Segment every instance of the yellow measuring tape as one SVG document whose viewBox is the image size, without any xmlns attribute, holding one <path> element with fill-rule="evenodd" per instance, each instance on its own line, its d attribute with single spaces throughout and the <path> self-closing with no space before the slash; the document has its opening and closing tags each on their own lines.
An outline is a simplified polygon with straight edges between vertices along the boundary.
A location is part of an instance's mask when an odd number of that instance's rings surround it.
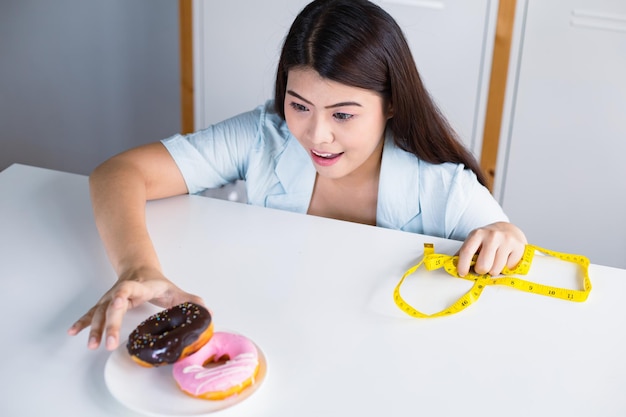
<svg viewBox="0 0 626 417">
<path fill-rule="evenodd" d="M 512 269 L 504 268 L 502 275 L 495 278 L 488 274 L 476 274 L 472 272 L 461 278 L 457 270 L 458 256 L 453 256 L 435 253 L 433 244 L 427 243 L 424 246 L 424 257 L 419 263 L 405 272 L 394 291 L 394 299 L 399 308 L 411 316 L 418 318 L 434 318 L 458 313 L 477 300 L 486 286 L 491 285 L 503 285 L 528 292 L 571 301 L 581 302 L 586 300 L 592 288 L 588 273 L 589 259 L 581 255 L 567 254 L 544 249 L 533 245 L 526 245 L 524 253 L 519 263 Z M 400 288 L 406 278 L 417 270 L 422 264 L 429 270 L 435 270 L 443 267 L 450 275 L 475 282 L 471 289 L 450 306 L 442 311 L 432 314 L 424 314 L 411 306 L 400 296 Z M 584 270 L 583 283 L 583 290 L 577 290 L 555 287 L 524 280 L 513 275 L 527 275 L 536 251 L 540 252 L 553 257 L 580 265 Z M 470 264 L 475 265 L 476 255 Z"/>
</svg>

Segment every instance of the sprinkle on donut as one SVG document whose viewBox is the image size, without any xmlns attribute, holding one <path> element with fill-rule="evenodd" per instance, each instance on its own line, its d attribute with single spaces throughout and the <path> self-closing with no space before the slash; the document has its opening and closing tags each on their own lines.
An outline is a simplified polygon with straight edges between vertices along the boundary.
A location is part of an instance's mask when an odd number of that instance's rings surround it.
<svg viewBox="0 0 626 417">
<path fill-rule="evenodd" d="M 128 337 L 127 349 L 133 360 L 143 366 L 150 367 L 171 364 L 195 352 L 207 343 L 213 333 L 213 324 L 211 315 L 205 307 L 190 302 L 186 302 L 179 305 L 161 311 L 151 316 L 136 327 Z"/>
</svg>

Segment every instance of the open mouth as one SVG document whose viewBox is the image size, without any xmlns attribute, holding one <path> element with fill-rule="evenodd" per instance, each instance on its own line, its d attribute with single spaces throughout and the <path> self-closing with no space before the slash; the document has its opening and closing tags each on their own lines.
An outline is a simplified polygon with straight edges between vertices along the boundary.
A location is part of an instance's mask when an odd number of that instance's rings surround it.
<svg viewBox="0 0 626 417">
<path fill-rule="evenodd" d="M 330 160 L 338 157 L 342 155 L 344 153 L 324 153 L 313 150 L 311 150 L 312 154 L 317 157 Z"/>
</svg>

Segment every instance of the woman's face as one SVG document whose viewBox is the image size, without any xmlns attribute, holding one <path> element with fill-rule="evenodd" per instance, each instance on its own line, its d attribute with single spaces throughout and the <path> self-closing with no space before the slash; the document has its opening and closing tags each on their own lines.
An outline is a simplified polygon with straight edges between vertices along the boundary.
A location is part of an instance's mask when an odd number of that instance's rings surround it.
<svg viewBox="0 0 626 417">
<path fill-rule="evenodd" d="M 294 69 L 289 71 L 284 106 L 285 118 L 290 131 L 309 154 L 319 175 L 332 179 L 340 179 L 348 176 L 355 177 L 370 174 L 372 169 L 378 170 L 383 146 L 386 123 L 391 114 L 384 100 L 378 93 L 368 90 L 349 86 L 323 78 L 313 69 Z"/>
</svg>

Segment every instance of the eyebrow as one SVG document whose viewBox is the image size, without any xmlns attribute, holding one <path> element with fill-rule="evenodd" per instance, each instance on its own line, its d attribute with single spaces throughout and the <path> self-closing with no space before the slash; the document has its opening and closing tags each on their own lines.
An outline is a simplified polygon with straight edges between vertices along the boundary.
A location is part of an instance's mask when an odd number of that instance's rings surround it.
<svg viewBox="0 0 626 417">
<path fill-rule="evenodd" d="M 348 106 L 355 106 L 362 107 L 361 103 L 350 101 L 346 101 L 348 102 L 341 102 L 330 105 L 325 107 L 327 109 L 335 108 L 339 107 Z M 308 100 L 291 90 L 287 90 L 288 94 L 297 98 L 303 101 L 312 106 L 314 106 L 314 104 Z"/>
</svg>

